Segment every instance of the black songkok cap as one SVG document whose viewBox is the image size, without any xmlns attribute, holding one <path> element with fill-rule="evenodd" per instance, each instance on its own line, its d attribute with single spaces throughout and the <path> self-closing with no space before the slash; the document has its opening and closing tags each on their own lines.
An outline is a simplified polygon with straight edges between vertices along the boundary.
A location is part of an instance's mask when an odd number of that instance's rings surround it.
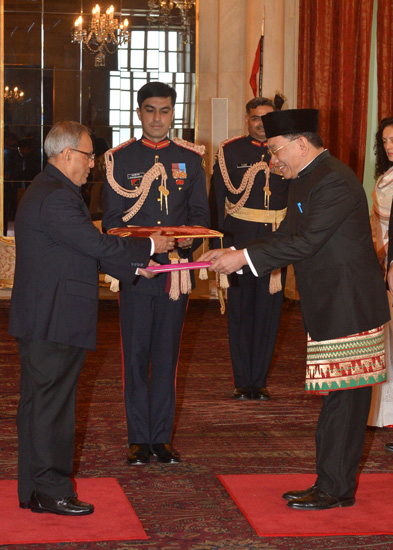
<svg viewBox="0 0 393 550">
<path fill-rule="evenodd" d="M 316 109 L 289 109 L 287 110 L 270 112 L 263 116 L 262 119 L 266 136 L 268 139 L 276 136 L 301 133 L 307 132 L 318 133 L 318 118 L 319 111 Z"/>
</svg>

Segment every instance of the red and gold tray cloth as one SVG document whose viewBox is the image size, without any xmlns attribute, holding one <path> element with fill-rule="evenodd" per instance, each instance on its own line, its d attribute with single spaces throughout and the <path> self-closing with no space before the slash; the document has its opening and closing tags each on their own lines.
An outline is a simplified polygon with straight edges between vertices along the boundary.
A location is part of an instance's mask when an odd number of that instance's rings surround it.
<svg viewBox="0 0 393 550">
<path fill-rule="evenodd" d="M 139 226 L 129 226 L 125 227 L 113 228 L 107 231 L 110 234 L 117 235 L 123 237 L 131 236 L 132 237 L 149 237 L 154 233 L 161 230 L 161 235 L 166 236 L 173 236 L 178 239 L 193 238 L 218 238 L 223 237 L 223 233 L 201 226 L 155 226 L 151 227 Z"/>
</svg>

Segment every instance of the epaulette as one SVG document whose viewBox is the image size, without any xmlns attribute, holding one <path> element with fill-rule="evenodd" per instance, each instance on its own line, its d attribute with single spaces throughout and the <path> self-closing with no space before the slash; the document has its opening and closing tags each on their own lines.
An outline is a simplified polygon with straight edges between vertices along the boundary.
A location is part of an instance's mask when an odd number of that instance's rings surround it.
<svg viewBox="0 0 393 550">
<path fill-rule="evenodd" d="M 180 138 L 174 137 L 173 142 L 177 145 L 192 151 L 202 156 L 206 153 L 206 149 L 204 145 L 198 145 Z"/>
<path fill-rule="evenodd" d="M 246 137 L 245 135 L 239 135 L 237 136 L 236 136 L 229 138 L 225 140 L 220 143 L 220 146 L 223 147 L 228 144 L 232 142 Z"/>
<path fill-rule="evenodd" d="M 116 152 L 121 149 L 133 142 L 138 138 L 134 137 L 130 139 L 109 150 L 108 152 L 112 153 Z"/>
<path fill-rule="evenodd" d="M 260 141 L 255 139 L 252 139 L 251 142 L 252 144 L 261 148 L 263 147 L 267 147 L 267 141 L 263 142 Z"/>
</svg>

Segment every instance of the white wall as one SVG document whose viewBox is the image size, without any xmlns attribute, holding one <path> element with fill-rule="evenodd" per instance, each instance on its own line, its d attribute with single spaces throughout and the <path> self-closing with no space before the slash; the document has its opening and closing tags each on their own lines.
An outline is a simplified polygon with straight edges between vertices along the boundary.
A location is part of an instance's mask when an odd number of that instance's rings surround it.
<svg viewBox="0 0 393 550">
<path fill-rule="evenodd" d="M 245 133 L 244 122 L 245 105 L 253 96 L 249 81 L 253 62 L 262 27 L 262 20 L 265 15 L 264 34 L 264 51 L 262 95 L 272 98 L 277 90 L 281 92 L 288 98 L 285 107 L 296 108 L 298 33 L 298 0 L 199 0 L 198 63 L 199 67 L 198 88 L 198 143 L 205 144 L 208 152 L 211 139 L 211 98 L 228 98 L 228 137 Z M 207 167 L 211 167 L 213 160 L 209 151 L 206 162 Z"/>
</svg>

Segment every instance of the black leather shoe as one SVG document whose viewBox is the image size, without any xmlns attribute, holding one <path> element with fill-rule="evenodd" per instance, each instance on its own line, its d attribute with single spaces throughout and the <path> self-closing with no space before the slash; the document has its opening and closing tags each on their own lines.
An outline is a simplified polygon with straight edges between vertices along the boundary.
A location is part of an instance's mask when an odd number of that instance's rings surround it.
<svg viewBox="0 0 393 550">
<path fill-rule="evenodd" d="M 52 498 L 41 494 L 34 491 L 31 498 L 30 503 L 31 511 L 37 513 L 51 513 L 60 515 L 77 516 L 92 514 L 94 511 L 94 506 L 91 504 L 85 503 L 78 500 L 76 495 L 67 497 L 60 499 Z"/>
<path fill-rule="evenodd" d="M 391 443 L 389 443 L 385 444 L 384 448 L 388 451 L 389 451 L 393 452 L 393 442 Z"/>
<path fill-rule="evenodd" d="M 291 500 L 287 504 L 288 507 L 301 510 L 323 510 L 338 507 L 347 507 L 355 505 L 355 498 L 341 498 L 330 495 L 316 488 L 311 492 L 303 497 Z"/>
<path fill-rule="evenodd" d="M 316 489 L 316 485 L 314 483 L 314 485 L 304 490 L 299 490 L 289 491 L 283 494 L 282 496 L 285 500 L 289 501 L 301 498 L 308 495 Z"/>
<path fill-rule="evenodd" d="M 22 509 L 30 509 L 30 501 L 19 501 L 19 507 Z"/>
<path fill-rule="evenodd" d="M 253 389 L 251 394 L 251 398 L 259 400 L 270 400 L 271 398 L 270 394 L 267 388 L 264 387 L 262 388 Z"/>
<path fill-rule="evenodd" d="M 251 390 L 244 388 L 235 388 L 234 392 L 233 393 L 233 398 L 243 400 L 252 398 L 251 397 Z"/>
<path fill-rule="evenodd" d="M 149 463 L 151 454 L 150 449 L 148 444 L 131 444 L 128 451 L 127 455 L 127 459 L 126 459 L 129 464 L 137 465 L 141 465 Z"/>
<path fill-rule="evenodd" d="M 171 446 L 168 442 L 167 444 L 153 444 L 152 447 L 153 454 L 156 456 L 159 462 L 171 464 L 175 463 L 179 463 L 181 459 L 178 451 Z"/>
</svg>

